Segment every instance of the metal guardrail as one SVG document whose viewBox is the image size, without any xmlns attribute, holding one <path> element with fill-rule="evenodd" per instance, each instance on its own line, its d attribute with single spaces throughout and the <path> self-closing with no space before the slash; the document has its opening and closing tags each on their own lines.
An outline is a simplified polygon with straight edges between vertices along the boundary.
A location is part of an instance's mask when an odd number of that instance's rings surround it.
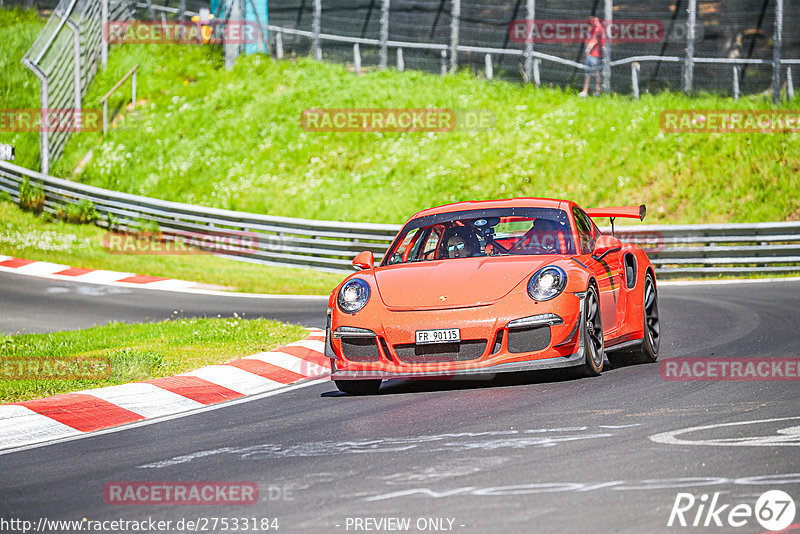
<svg viewBox="0 0 800 534">
<path fill-rule="evenodd" d="M 74 204 L 84 199 L 93 202 L 100 217 L 98 226 L 121 230 L 140 229 L 143 223 L 158 223 L 160 230 L 178 235 L 187 232 L 197 234 L 222 231 L 251 232 L 257 237 L 254 250 L 235 255 L 264 264 L 311 268 L 331 272 L 351 271 L 351 259 L 361 250 L 371 250 L 380 260 L 399 229 L 400 225 L 323 221 L 263 215 L 191 205 L 107 190 L 41 174 L 6 162 L 0 162 L 0 189 L 19 202 L 19 186 L 26 176 L 33 185 L 41 184 L 45 195 L 45 210 L 52 213 L 68 204 Z M 800 222 L 687 225 L 644 225 L 616 228 L 616 233 L 626 241 L 639 242 L 647 252 L 661 278 L 680 276 L 725 275 L 800 272 Z"/>
</svg>

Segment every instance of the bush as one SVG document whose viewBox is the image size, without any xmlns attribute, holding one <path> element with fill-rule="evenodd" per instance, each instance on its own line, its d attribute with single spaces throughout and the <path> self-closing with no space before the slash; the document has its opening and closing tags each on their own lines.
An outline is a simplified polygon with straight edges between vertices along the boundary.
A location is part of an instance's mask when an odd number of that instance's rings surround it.
<svg viewBox="0 0 800 534">
<path fill-rule="evenodd" d="M 58 209 L 56 217 L 70 223 L 78 223 L 82 224 L 94 222 L 98 217 L 98 215 L 93 202 L 83 199 L 76 204 L 70 204 L 65 207 Z"/>
<path fill-rule="evenodd" d="M 27 176 L 25 176 L 19 186 L 19 204 L 21 208 L 37 212 L 41 212 L 44 206 L 45 200 L 45 195 L 41 184 L 31 184 Z"/>
</svg>

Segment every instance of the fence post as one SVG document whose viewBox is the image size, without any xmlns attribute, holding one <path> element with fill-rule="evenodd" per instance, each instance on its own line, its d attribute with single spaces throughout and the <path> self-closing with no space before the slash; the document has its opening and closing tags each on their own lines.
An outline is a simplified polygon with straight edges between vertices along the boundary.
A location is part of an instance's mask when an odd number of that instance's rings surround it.
<svg viewBox="0 0 800 534">
<path fill-rule="evenodd" d="M 354 43 L 353 47 L 354 61 L 354 70 L 356 75 L 361 75 L 361 59 L 359 45 L 358 43 Z"/>
<path fill-rule="evenodd" d="M 639 99 L 640 95 L 639 82 L 639 75 L 640 65 L 637 61 L 631 64 L 631 75 L 632 91 L 634 98 Z"/>
<path fill-rule="evenodd" d="M 606 37 L 605 41 L 606 43 L 603 52 L 603 91 L 606 93 L 610 93 L 611 89 L 611 58 L 612 44 L 609 30 L 613 21 L 613 0 L 605 0 L 604 21 Z"/>
<path fill-rule="evenodd" d="M 186 20 L 186 0 L 180 0 L 179 9 L 180 11 L 179 18 L 182 22 Z"/>
<path fill-rule="evenodd" d="M 782 29 L 783 19 L 783 0 L 776 0 L 775 5 L 775 13 L 773 55 L 773 78 L 772 82 L 773 88 L 773 94 L 772 99 L 774 104 L 778 104 L 780 99 L 781 85 L 781 76 L 780 72 L 781 68 Z"/>
<path fill-rule="evenodd" d="M 403 52 L 402 48 L 398 48 L 397 51 L 397 68 L 398 72 L 403 72 L 404 70 L 404 61 Z"/>
<path fill-rule="evenodd" d="M 389 22 L 390 0 L 382 0 L 380 26 L 380 58 L 379 69 L 385 69 L 388 64 L 388 44 L 387 46 L 389 31 Z"/>
<path fill-rule="evenodd" d="M 43 75 L 40 78 L 41 89 L 40 94 L 41 113 L 42 125 L 40 131 L 40 172 L 45 175 L 49 175 L 49 134 L 46 125 L 48 121 L 49 95 L 49 85 L 47 77 Z"/>
<path fill-rule="evenodd" d="M 225 66 L 226 70 L 232 70 L 239 53 L 239 45 L 227 41 L 224 45 L 224 50 Z M 240 0 L 233 0 L 229 21 L 234 21 L 238 23 L 243 17 L 240 7 Z"/>
<path fill-rule="evenodd" d="M 792 77 L 792 71 L 791 67 L 787 67 L 786 75 L 787 77 L 787 83 L 786 96 L 788 101 L 793 100 L 794 96 L 793 82 Z"/>
<path fill-rule="evenodd" d="M 322 59 L 320 43 L 321 23 L 321 0 L 314 0 L 314 8 L 312 26 L 312 31 L 313 35 L 312 42 L 312 56 L 318 61 Z"/>
<path fill-rule="evenodd" d="M 740 90 L 739 85 L 739 66 L 734 64 L 733 69 L 733 100 L 739 100 L 739 94 Z"/>
<path fill-rule="evenodd" d="M 81 97 L 82 93 L 81 88 L 81 66 L 80 61 L 81 55 L 80 36 L 80 32 L 77 24 L 70 19 L 67 19 L 66 24 L 70 29 L 73 35 L 73 82 L 74 86 L 73 101 L 73 113 L 79 113 L 81 108 Z"/>
<path fill-rule="evenodd" d="M 530 36 L 527 40 L 526 38 L 525 49 L 525 61 L 524 68 L 525 78 L 529 83 L 532 78 L 533 60 L 533 52 L 534 48 L 533 43 L 533 31 Z M 527 25 L 531 25 L 535 23 L 535 0 L 527 0 L 526 7 Z"/>
<path fill-rule="evenodd" d="M 444 49 L 440 51 L 441 63 L 441 75 L 444 76 L 447 74 L 447 53 Z"/>
<path fill-rule="evenodd" d="M 536 58 L 533 63 L 533 78 L 536 87 L 540 86 L 540 71 L 541 59 Z"/>
<path fill-rule="evenodd" d="M 457 69 L 457 50 L 459 38 L 459 32 L 461 8 L 461 4 L 460 0 L 451 0 L 452 4 L 451 11 L 451 29 L 450 58 L 450 71 L 454 73 Z"/>
<path fill-rule="evenodd" d="M 491 80 L 493 77 L 493 70 L 492 59 L 490 54 L 486 54 L 485 57 L 485 68 L 486 76 L 487 80 Z"/>
<path fill-rule="evenodd" d="M 282 40 L 282 32 L 278 31 L 276 34 L 276 58 L 279 60 L 283 59 L 284 55 L 284 52 Z"/>
<path fill-rule="evenodd" d="M 104 70 L 107 68 L 108 54 L 108 0 L 101 0 L 101 32 L 102 37 L 101 42 L 101 63 Z"/>
<path fill-rule="evenodd" d="M 684 73 L 684 91 L 688 93 L 692 91 L 693 85 L 693 71 L 695 47 L 695 36 L 696 16 L 697 0 L 689 0 L 686 32 L 687 38 L 685 52 Z"/>
</svg>

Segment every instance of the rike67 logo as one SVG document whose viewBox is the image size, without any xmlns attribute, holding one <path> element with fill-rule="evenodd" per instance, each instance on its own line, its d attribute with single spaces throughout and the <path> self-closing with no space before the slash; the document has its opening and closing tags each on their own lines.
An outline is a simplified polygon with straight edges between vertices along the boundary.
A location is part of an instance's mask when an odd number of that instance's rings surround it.
<svg viewBox="0 0 800 534">
<path fill-rule="evenodd" d="M 667 526 L 698 527 L 728 527 L 739 528 L 745 526 L 754 518 L 761 526 L 769 531 L 782 531 L 791 525 L 794 520 L 796 512 L 795 502 L 789 494 L 780 490 L 771 490 L 762 494 L 757 500 L 754 507 L 749 504 L 743 503 L 733 504 L 724 502 L 720 497 L 721 493 L 717 492 L 712 495 L 703 494 L 699 498 L 689 493 L 678 493 L 672 507 Z"/>
</svg>

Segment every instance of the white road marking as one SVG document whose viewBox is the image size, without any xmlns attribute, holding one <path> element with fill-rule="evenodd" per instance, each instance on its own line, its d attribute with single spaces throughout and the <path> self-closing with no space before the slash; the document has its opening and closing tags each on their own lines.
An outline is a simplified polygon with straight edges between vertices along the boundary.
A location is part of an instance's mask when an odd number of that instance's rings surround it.
<svg viewBox="0 0 800 534">
<path fill-rule="evenodd" d="M 677 445 L 741 446 L 800 446 L 800 427 L 794 426 L 778 430 L 773 435 L 750 436 L 730 438 L 686 439 L 679 438 L 680 435 L 701 431 L 723 428 L 785 421 L 800 420 L 800 416 L 791 417 L 735 422 L 692 427 L 660 433 L 650 436 L 650 440 L 659 443 Z"/>
</svg>

